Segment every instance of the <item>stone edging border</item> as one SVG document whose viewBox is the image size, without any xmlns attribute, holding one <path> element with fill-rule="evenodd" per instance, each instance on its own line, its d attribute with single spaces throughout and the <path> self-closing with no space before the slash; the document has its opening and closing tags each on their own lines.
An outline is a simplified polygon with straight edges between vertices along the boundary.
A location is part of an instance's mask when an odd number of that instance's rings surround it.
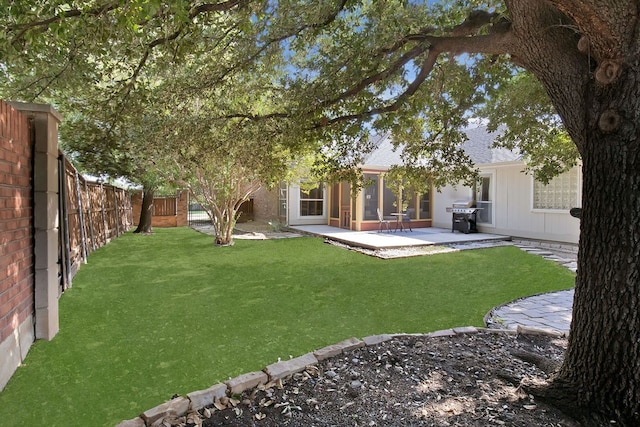
<svg viewBox="0 0 640 427">
<path fill-rule="evenodd" d="M 472 334 L 480 332 L 497 333 L 512 335 L 543 335 L 557 337 L 565 337 L 566 333 L 550 330 L 519 326 L 515 330 L 508 329 L 479 328 L 472 326 L 467 326 L 436 331 L 424 334 L 409 334 L 403 333 L 374 335 L 360 339 L 353 337 L 289 360 L 277 362 L 267 366 L 261 371 L 250 372 L 214 385 L 206 389 L 188 393 L 186 397 L 179 396 L 144 412 L 138 417 L 120 422 L 116 427 L 144 427 L 160 425 L 165 418 L 172 418 L 185 416 L 190 412 L 197 411 L 214 404 L 215 400 L 232 396 L 262 385 L 287 378 L 312 366 L 323 360 L 331 358 L 360 347 L 376 345 L 398 337 L 416 336 L 421 337 L 450 337 L 458 335 Z"/>
</svg>

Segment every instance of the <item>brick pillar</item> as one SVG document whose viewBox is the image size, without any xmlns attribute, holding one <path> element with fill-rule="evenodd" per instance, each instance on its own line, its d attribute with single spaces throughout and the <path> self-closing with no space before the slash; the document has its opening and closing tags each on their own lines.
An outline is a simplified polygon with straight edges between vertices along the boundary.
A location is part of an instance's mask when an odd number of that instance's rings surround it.
<svg viewBox="0 0 640 427">
<path fill-rule="evenodd" d="M 60 114 L 49 105 L 40 104 L 10 103 L 14 108 L 30 118 L 34 137 L 34 178 L 33 182 L 34 198 L 34 226 L 35 296 L 35 338 L 50 340 L 56 335 L 59 329 L 58 308 L 58 300 L 60 289 L 58 281 L 58 229 L 59 225 L 58 186 L 58 126 L 61 120 Z"/>
<path fill-rule="evenodd" d="M 176 226 L 180 227 L 181 226 L 187 226 L 188 224 L 188 191 L 182 190 L 177 191 L 177 213 Z"/>
</svg>

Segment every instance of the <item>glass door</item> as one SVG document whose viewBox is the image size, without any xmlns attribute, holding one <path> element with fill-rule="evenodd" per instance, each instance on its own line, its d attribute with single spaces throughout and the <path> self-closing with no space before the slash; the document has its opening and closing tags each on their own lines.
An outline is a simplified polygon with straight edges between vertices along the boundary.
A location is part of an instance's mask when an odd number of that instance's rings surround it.
<svg viewBox="0 0 640 427">
<path fill-rule="evenodd" d="M 341 182 L 340 211 L 340 228 L 351 229 L 351 194 L 350 187 L 351 187 L 349 182 Z"/>
<path fill-rule="evenodd" d="M 480 209 L 477 214 L 477 223 L 492 224 L 493 222 L 493 193 L 492 182 L 493 180 L 492 175 L 481 175 L 479 183 L 476 188 L 476 203 L 478 208 Z"/>
</svg>

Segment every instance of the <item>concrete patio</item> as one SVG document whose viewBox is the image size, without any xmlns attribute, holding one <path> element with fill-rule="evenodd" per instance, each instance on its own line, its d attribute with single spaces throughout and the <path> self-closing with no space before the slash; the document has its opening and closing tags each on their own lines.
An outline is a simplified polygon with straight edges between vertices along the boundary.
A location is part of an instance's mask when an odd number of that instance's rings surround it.
<svg viewBox="0 0 640 427">
<path fill-rule="evenodd" d="M 420 228 L 409 231 L 353 231 L 325 225 L 308 225 L 306 226 L 290 226 L 291 231 L 323 237 L 352 246 L 362 247 L 368 249 L 391 249 L 395 248 L 454 244 L 510 240 L 509 236 L 481 233 L 473 233 L 465 234 L 457 231 L 453 233 L 450 229 L 434 228 Z"/>
</svg>

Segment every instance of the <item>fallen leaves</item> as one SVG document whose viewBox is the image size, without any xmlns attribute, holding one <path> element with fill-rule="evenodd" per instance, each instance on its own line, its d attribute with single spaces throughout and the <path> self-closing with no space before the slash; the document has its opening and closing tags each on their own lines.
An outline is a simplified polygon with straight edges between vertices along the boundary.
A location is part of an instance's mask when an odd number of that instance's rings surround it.
<svg viewBox="0 0 640 427">
<path fill-rule="evenodd" d="M 562 415 L 535 401 L 514 384 L 501 378 L 498 372 L 508 372 L 511 378 L 546 380 L 546 374 L 534 366 L 512 357 L 509 352 L 514 348 L 523 348 L 560 359 L 563 350 L 557 343 L 542 337 L 533 338 L 533 346 L 524 339 L 503 334 L 480 333 L 465 336 L 434 338 L 406 336 L 375 346 L 361 348 L 323 361 L 289 378 L 263 384 L 238 396 L 217 399 L 213 405 L 200 411 L 203 423 L 194 426 L 210 427 L 222 425 L 271 427 L 278 426 L 298 427 L 312 425 L 440 425 L 444 426 L 529 425 L 553 427 L 568 426 Z"/>
</svg>

